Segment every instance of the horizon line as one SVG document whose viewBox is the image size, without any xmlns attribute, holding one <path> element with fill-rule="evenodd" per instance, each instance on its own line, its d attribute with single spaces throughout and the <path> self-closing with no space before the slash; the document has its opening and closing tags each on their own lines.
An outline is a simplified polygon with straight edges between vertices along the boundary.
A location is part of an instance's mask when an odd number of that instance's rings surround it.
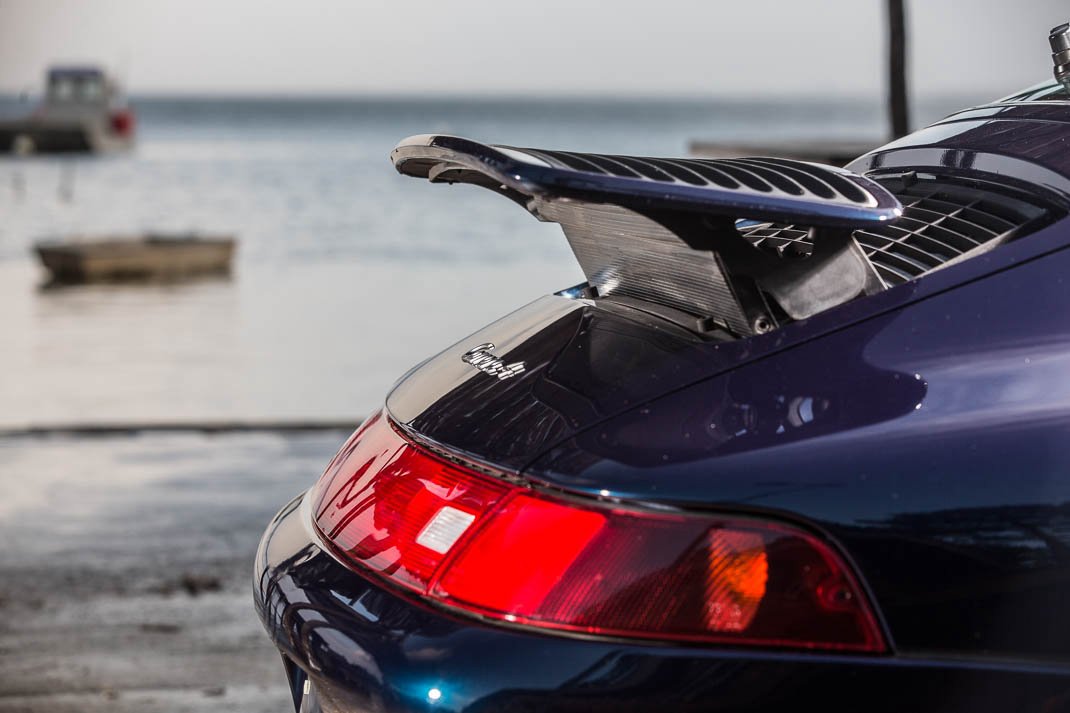
<svg viewBox="0 0 1070 713">
<path fill-rule="evenodd" d="M 470 90 L 451 91 L 433 90 L 380 91 L 374 90 L 319 91 L 187 90 L 150 90 L 126 92 L 130 100 L 238 100 L 261 101 L 372 100 L 401 101 L 439 100 L 470 101 L 537 101 L 558 100 L 581 101 L 685 101 L 775 103 L 804 102 L 808 104 L 825 101 L 871 102 L 882 105 L 887 101 L 883 92 L 871 93 L 843 92 L 756 93 L 732 92 L 712 93 L 668 92 L 598 92 L 567 90 L 522 92 L 518 91 Z M 978 97 L 981 92 L 961 91 L 955 92 L 929 92 L 912 96 L 912 103 L 936 103 L 961 104 L 964 99 Z M 44 94 L 40 91 L 28 92 L 0 87 L 0 99 L 38 99 Z M 1006 93 L 993 95 L 983 101 L 994 101 Z"/>
</svg>

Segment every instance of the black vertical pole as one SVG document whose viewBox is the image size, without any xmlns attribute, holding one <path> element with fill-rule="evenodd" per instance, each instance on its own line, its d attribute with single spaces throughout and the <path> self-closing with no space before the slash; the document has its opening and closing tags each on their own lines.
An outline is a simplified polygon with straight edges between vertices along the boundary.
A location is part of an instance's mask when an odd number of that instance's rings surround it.
<svg viewBox="0 0 1070 713">
<path fill-rule="evenodd" d="M 894 139 L 909 133 L 909 113 L 906 72 L 906 37 L 904 0 L 887 0 L 888 20 L 888 103 L 891 134 Z"/>
</svg>

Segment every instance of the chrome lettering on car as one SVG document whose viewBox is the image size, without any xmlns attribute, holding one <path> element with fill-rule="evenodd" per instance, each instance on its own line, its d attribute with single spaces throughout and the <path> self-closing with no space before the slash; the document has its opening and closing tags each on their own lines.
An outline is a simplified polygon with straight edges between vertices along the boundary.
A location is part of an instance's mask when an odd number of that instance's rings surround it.
<svg viewBox="0 0 1070 713">
<path fill-rule="evenodd" d="M 489 351 L 495 348 L 493 343 L 483 343 L 469 350 L 461 357 L 462 361 L 470 364 L 486 374 L 496 377 L 500 380 L 508 379 L 525 371 L 525 363 L 521 361 L 507 364 L 500 358 Z"/>
</svg>

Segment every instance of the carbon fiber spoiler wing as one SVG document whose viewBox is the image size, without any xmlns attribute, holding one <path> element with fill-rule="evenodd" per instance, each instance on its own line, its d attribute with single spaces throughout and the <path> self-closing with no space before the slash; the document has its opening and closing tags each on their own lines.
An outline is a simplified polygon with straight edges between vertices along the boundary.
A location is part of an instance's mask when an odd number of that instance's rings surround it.
<svg viewBox="0 0 1070 713">
<path fill-rule="evenodd" d="M 445 183 L 468 183 L 494 190 L 517 202 L 539 219 L 560 223 L 595 297 L 627 300 L 687 314 L 702 331 L 720 326 L 742 337 L 768 331 L 788 320 L 801 319 L 885 286 L 852 236 L 853 230 L 898 218 L 902 209 L 898 199 L 876 182 L 841 168 L 776 158 L 712 159 L 673 159 L 570 152 L 488 145 L 455 136 L 420 135 L 403 140 L 390 155 L 399 173 Z M 810 255 L 793 259 L 775 256 L 754 246 L 735 229 L 738 220 L 787 223 L 811 228 L 814 248 Z"/>
</svg>

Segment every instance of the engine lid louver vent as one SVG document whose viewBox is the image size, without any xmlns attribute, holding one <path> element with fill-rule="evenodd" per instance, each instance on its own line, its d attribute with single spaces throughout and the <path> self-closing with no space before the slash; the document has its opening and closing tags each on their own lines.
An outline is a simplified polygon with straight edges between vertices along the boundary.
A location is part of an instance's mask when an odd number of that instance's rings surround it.
<svg viewBox="0 0 1070 713">
<path fill-rule="evenodd" d="M 904 204 L 903 215 L 894 222 L 855 230 L 854 237 L 885 283 L 891 286 L 905 282 L 989 250 L 1002 243 L 1034 230 L 1052 218 L 1050 209 L 1009 188 L 987 183 L 958 181 L 948 178 L 910 173 L 878 180 Z M 759 247 L 785 258 L 808 256 L 814 246 L 807 229 L 791 225 L 764 224 L 740 228 L 741 232 Z"/>
</svg>

